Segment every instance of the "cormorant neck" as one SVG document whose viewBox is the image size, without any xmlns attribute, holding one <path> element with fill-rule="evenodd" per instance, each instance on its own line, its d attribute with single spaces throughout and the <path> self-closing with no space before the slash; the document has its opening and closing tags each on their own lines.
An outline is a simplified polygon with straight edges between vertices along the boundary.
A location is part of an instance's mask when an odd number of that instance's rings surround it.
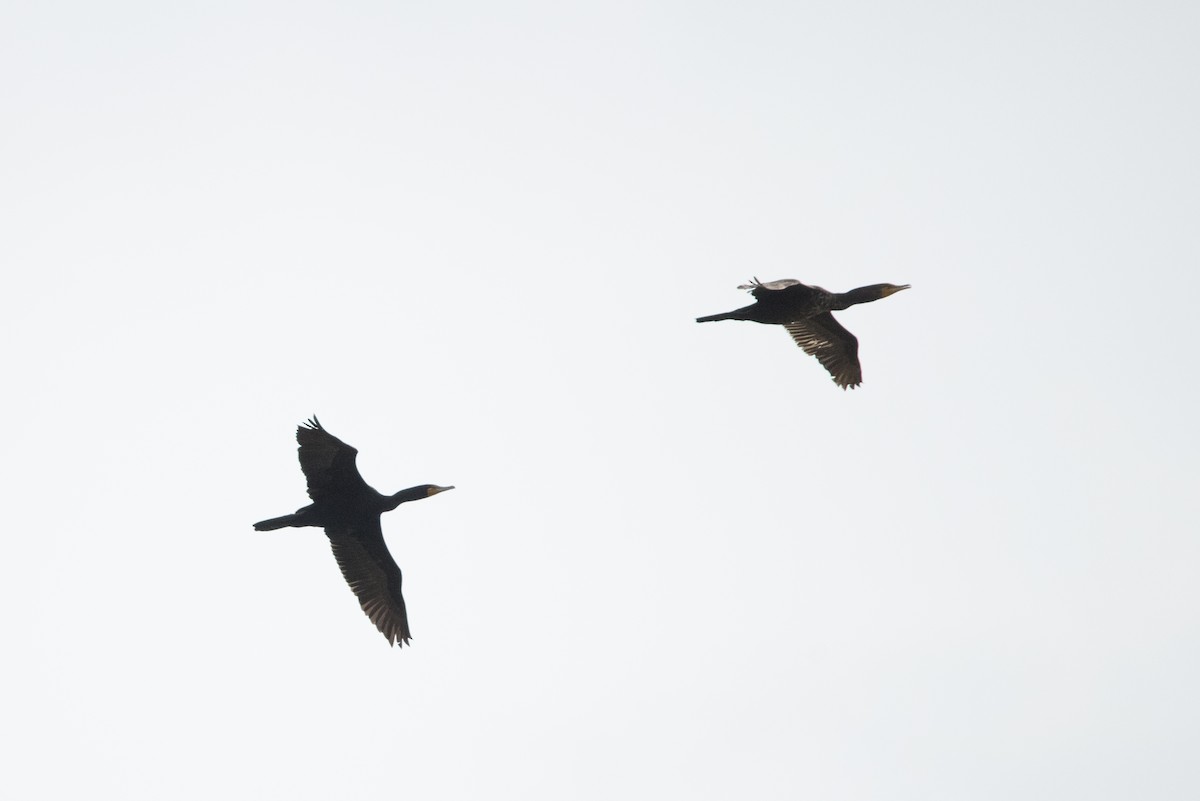
<svg viewBox="0 0 1200 801">
<path fill-rule="evenodd" d="M 393 510 L 403 503 L 421 499 L 428 497 L 428 485 L 420 485 L 403 490 L 387 497 L 388 506 L 388 510 Z"/>
<path fill-rule="evenodd" d="M 877 284 L 857 288 L 844 293 L 835 293 L 833 310 L 843 310 L 851 306 L 874 301 L 894 293 L 898 289 L 890 284 Z"/>
</svg>

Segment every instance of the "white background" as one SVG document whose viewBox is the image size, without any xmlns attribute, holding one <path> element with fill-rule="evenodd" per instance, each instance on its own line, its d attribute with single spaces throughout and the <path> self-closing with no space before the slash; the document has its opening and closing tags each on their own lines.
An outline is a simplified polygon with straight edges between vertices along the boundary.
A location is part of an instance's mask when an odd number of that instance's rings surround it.
<svg viewBox="0 0 1200 801">
<path fill-rule="evenodd" d="M 1200 195 L 1200 13 L 1193 3 L 608 2 L 7 3 L 0 17 L 0 222 L 4 445 L 3 671 L 0 793 L 18 799 L 968 799 L 1200 798 L 1200 588 L 1197 326 Z M 306 504 L 293 427 L 311 413 L 359 451 L 363 476 L 385 493 L 428 481 L 459 489 L 386 515 L 383 529 L 404 573 L 414 647 L 390 650 L 359 609 L 317 529 L 254 533 L 250 524 Z M 838 291 L 876 282 L 911 283 L 913 290 L 838 315 L 860 339 L 865 385 L 845 393 L 780 330 L 737 321 L 697 326 L 692 319 L 748 303 L 736 286 L 753 277 L 799 279 Z"/>
</svg>

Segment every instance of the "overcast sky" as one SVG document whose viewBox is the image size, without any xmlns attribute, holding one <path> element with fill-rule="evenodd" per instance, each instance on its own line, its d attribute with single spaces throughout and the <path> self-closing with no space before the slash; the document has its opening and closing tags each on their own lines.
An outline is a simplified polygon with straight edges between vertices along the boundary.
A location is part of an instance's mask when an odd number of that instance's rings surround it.
<svg viewBox="0 0 1200 801">
<path fill-rule="evenodd" d="M 544 2 L 118 2 L 9 2 L 0 13 L 0 224 L 6 549 L 0 568 L 4 637 L 0 796 L 24 799 L 758 799 L 1043 801 L 1200 798 L 1200 554 L 1197 355 L 1200 276 L 1200 12 L 1194 3 Z M 318 529 L 253 532 L 251 524 L 306 504 L 294 427 L 311 414 L 357 449 L 364 478 L 384 493 L 426 482 L 459 488 L 384 516 L 385 536 L 404 573 L 413 647 L 391 650 L 359 609 Z M 877 282 L 912 283 L 913 290 L 838 314 L 861 341 L 864 386 L 845 393 L 777 327 L 692 321 L 749 302 L 735 287 L 751 278 L 795 278 L 839 291 Z"/>
</svg>

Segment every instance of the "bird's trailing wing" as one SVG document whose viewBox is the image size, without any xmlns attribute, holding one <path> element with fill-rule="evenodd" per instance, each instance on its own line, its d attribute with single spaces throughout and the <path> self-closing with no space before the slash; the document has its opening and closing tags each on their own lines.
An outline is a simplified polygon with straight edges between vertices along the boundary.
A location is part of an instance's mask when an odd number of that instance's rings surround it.
<svg viewBox="0 0 1200 801">
<path fill-rule="evenodd" d="M 316 502 L 336 496 L 355 495 L 362 492 L 367 486 L 357 469 L 356 462 L 357 450 L 343 442 L 325 430 L 315 416 L 297 428 L 297 440 L 299 444 L 299 460 L 306 479 L 310 498 Z"/>
<path fill-rule="evenodd" d="M 411 636 L 408 624 L 405 603 L 401 593 L 402 575 L 383 540 L 379 519 L 351 529 L 326 529 L 335 558 L 345 579 L 357 597 L 364 612 L 391 644 L 408 645 Z"/>
<path fill-rule="evenodd" d="M 856 387 L 862 383 L 861 367 L 858 358 L 858 339 L 837 322 L 831 313 L 826 312 L 803 320 L 786 324 L 785 328 L 799 347 L 807 354 L 815 357 L 830 374 L 836 384 L 844 389 Z"/>
</svg>

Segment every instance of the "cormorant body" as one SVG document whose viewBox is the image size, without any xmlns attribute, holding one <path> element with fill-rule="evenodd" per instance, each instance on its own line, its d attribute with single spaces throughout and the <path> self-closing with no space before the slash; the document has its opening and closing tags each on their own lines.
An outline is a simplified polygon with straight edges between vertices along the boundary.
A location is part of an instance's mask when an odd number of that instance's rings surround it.
<svg viewBox="0 0 1200 801">
<path fill-rule="evenodd" d="M 383 539 L 380 516 L 406 502 L 421 499 L 454 488 L 426 484 L 403 490 L 390 496 L 381 494 L 365 483 L 356 466 L 357 450 L 327 432 L 315 417 L 298 427 L 299 459 L 313 503 L 287 515 L 254 523 L 255 530 L 266 531 L 287 527 L 313 526 L 323 528 L 330 541 L 335 558 L 345 579 L 355 593 L 365 613 L 390 643 L 408 644 L 411 636 L 401 590 L 402 576 Z"/>
<path fill-rule="evenodd" d="M 831 375 L 835 383 L 844 389 L 857 387 L 862 381 L 861 366 L 858 359 L 858 339 L 836 321 L 830 312 L 883 298 L 910 287 L 910 285 L 879 284 L 861 287 L 844 293 L 832 293 L 820 287 L 806 285 L 795 279 L 787 279 L 763 283 L 754 278 L 750 284 L 740 285 L 739 289 L 749 290 L 756 300 L 754 304 L 729 312 L 697 318 L 697 323 L 730 319 L 784 326 L 797 344 L 808 354 L 816 357 Z"/>
</svg>

